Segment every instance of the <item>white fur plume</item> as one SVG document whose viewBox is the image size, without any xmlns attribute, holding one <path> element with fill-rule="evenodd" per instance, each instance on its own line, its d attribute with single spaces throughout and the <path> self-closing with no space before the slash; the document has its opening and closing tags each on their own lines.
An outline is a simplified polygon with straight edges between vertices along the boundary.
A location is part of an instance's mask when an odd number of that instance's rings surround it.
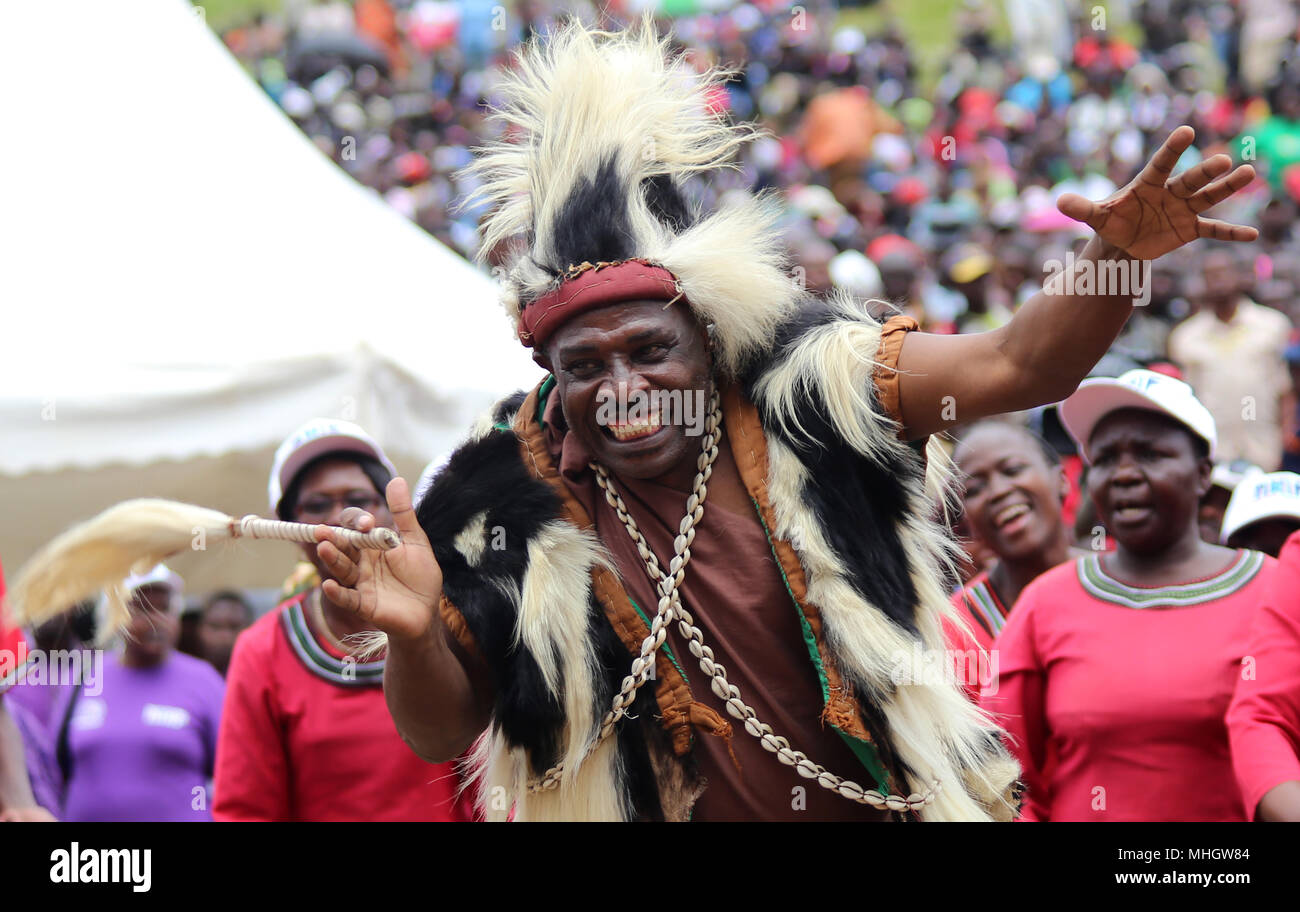
<svg viewBox="0 0 1300 912">
<path fill-rule="evenodd" d="M 103 591 L 107 597 L 106 613 L 107 629 L 100 632 L 107 636 L 130 619 L 122 583 L 133 573 L 142 572 L 182 550 L 229 538 L 231 517 L 207 508 L 159 499 L 136 499 L 116 505 L 54 539 L 29 560 L 18 577 L 10 597 L 10 610 L 17 625 L 37 625 L 70 609 L 86 599 Z"/>
<path fill-rule="evenodd" d="M 725 166 L 735 149 L 750 138 L 750 128 L 731 125 L 710 107 L 709 93 L 722 82 L 726 72 L 714 69 L 700 75 L 683 59 L 670 57 L 668 41 L 659 38 L 649 20 L 621 32 L 601 32 L 575 23 L 525 47 L 499 90 L 504 100 L 493 116 L 518 136 L 484 146 L 469 169 L 484 182 L 472 198 L 488 201 L 495 211 L 483 222 L 483 250 L 490 250 L 502 240 L 524 233 L 536 237 L 534 252 L 543 263 L 549 223 L 581 177 L 591 178 L 602 160 L 613 153 L 634 187 L 643 179 L 662 175 L 676 179 Z"/>
<path fill-rule="evenodd" d="M 683 225 L 654 211 L 647 195 L 647 181 L 666 180 L 679 191 L 690 176 L 732 166 L 736 150 L 756 134 L 752 125 L 731 123 L 716 107 L 716 97 L 728 74 L 715 68 L 702 73 L 686 60 L 670 53 L 670 41 L 658 37 L 649 18 L 621 32 L 602 32 L 574 23 L 520 51 L 515 70 L 505 75 L 495 119 L 504 127 L 502 139 L 482 146 L 467 170 L 481 183 L 468 202 L 486 202 L 490 211 L 482 223 L 481 256 L 486 257 L 507 240 L 514 244 L 501 300 L 516 322 L 523 306 L 556 287 L 564 269 L 601 258 L 593 251 L 556 248 L 563 215 L 573 213 L 575 196 L 612 163 L 619 180 L 601 182 L 599 212 L 580 207 L 598 228 L 605 218 L 609 232 L 626 240 L 630 255 L 662 265 L 676 276 L 684 296 L 703 324 L 714 324 L 722 368 L 733 373 L 743 358 L 770 338 L 773 327 L 796 303 L 802 291 L 787 273 L 784 246 L 777 231 L 778 207 L 772 200 L 744 199 L 701 219 L 682 193 L 682 203 L 692 216 Z"/>
</svg>

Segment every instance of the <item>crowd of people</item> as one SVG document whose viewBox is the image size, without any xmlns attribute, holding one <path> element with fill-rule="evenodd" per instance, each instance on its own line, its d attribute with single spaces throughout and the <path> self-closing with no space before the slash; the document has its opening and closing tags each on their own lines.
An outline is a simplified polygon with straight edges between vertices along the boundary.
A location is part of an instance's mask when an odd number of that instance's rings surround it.
<svg viewBox="0 0 1300 912">
<path fill-rule="evenodd" d="M 772 190 L 784 203 L 783 234 L 802 283 L 815 292 L 845 291 L 884 315 L 902 312 L 933 334 L 971 333 L 1003 326 L 1088 234 L 1054 206 L 1063 192 L 1100 200 L 1130 180 L 1151 148 L 1182 122 L 1197 130 L 1180 169 L 1222 152 L 1255 165 L 1260 177 L 1214 214 L 1261 229 L 1253 245 L 1198 243 L 1157 260 L 1138 294 L 1146 298 L 1088 381 L 1064 403 L 956 428 L 951 452 L 962 481 L 959 530 L 970 556 L 952 596 L 959 620 L 946 630 L 967 696 L 1002 721 L 1027 786 L 1023 820 L 1300 820 L 1300 613 L 1294 581 L 1300 565 L 1300 342 L 1291 332 L 1300 315 L 1300 22 L 1291 4 L 1187 0 L 1133 3 L 1134 23 L 1097 23 L 1090 7 L 1008 0 L 1012 40 L 996 40 L 992 7 L 970 0 L 954 17 L 955 45 L 931 80 L 897 25 L 872 34 L 841 23 L 836 9 L 762 2 L 676 19 L 673 33 L 700 70 L 717 64 L 735 70 L 712 104 L 763 129 L 732 171 L 691 187 L 706 207 L 741 189 Z M 307 545 L 275 611 L 257 619 L 238 591 L 213 592 L 195 613 L 180 615 L 182 581 L 163 566 L 127 581 L 134 618 L 96 687 L 9 687 L 0 701 L 0 811 L 6 819 L 126 820 L 471 820 L 476 814 L 456 763 L 428 765 L 399 738 L 381 688 L 384 658 L 360 658 L 356 644 L 375 631 L 325 594 L 331 568 Z M 336 163 L 452 249 L 496 263 L 499 252 L 480 250 L 481 205 L 456 206 L 478 187 L 467 166 L 473 147 L 498 133 L 488 114 L 510 51 L 568 15 L 625 20 L 632 12 L 526 0 L 517 4 L 322 0 L 230 28 L 221 37 L 267 92 Z M 269 511 L 282 519 L 337 524 L 344 508 L 358 507 L 391 527 L 383 492 L 395 470 L 362 428 L 316 420 L 288 436 L 271 469 Z M 31 634 L 34 647 L 70 650 L 93 642 L 83 616 Z M 3 781 L 17 764 L 6 725 L 20 733 L 29 790 Z M 991 675 L 963 667 L 976 654 L 995 658 Z"/>
<path fill-rule="evenodd" d="M 5 796 L 7 819 L 59 819 L 72 821 L 351 820 L 470 820 L 474 812 L 454 765 L 430 766 L 405 747 L 391 722 L 382 692 L 383 659 L 357 660 L 358 647 L 343 640 L 368 628 L 321 594 L 322 567 L 314 546 L 303 545 L 303 560 L 287 577 L 277 608 L 255 620 L 246 599 L 234 589 L 212 593 L 199 611 L 183 617 L 184 581 L 163 564 L 123 582 L 130 604 L 130 623 L 104 652 L 91 647 L 106 619 L 96 606 L 58 618 L 34 632 L 30 647 L 19 645 L 16 630 L 5 644 L 9 654 L 102 655 L 100 664 L 82 664 L 72 680 L 36 673 L 32 663 L 7 669 L 3 706 L 20 732 L 31 798 Z M 280 519 L 335 525 L 342 510 L 355 506 L 385 518 L 383 490 L 396 471 L 374 439 L 352 423 L 317 418 L 293 432 L 278 450 L 269 481 L 270 511 Z M 189 643 L 182 630 L 191 617 Z"/>
<path fill-rule="evenodd" d="M 1182 122 L 1198 131 L 1181 168 L 1220 152 L 1256 165 L 1260 179 L 1221 208 L 1221 218 L 1260 226 L 1261 236 L 1249 249 L 1179 250 L 1155 263 L 1141 293 L 1148 298 L 1096 371 L 1100 376 L 1167 363 L 1194 386 L 1219 423 L 1222 462 L 1243 459 L 1266 470 L 1300 468 L 1299 421 L 1290 370 L 1300 370 L 1300 347 L 1287 348 L 1300 308 L 1300 57 L 1297 13 L 1289 3 L 1188 0 L 1134 4 L 1127 24 L 1118 5 L 1108 21 L 1088 6 L 1018 0 L 1005 5 L 1013 39 L 997 41 L 993 5 L 969 0 L 954 15 L 955 44 L 934 79 L 923 79 L 916 52 L 896 23 L 872 35 L 840 22 L 836 9 L 762 2 L 665 22 L 700 67 L 723 66 L 736 71 L 714 103 L 735 118 L 753 121 L 765 134 L 742 151 L 737 170 L 694 187 L 705 207 L 738 187 L 774 190 L 785 201 L 785 236 L 802 282 L 819 293 L 842 287 L 862 300 L 888 300 L 931 332 L 966 332 L 999 327 L 1079 247 L 1086 230 L 1057 211 L 1054 201 L 1065 192 L 1100 200 L 1132 177 L 1145 151 Z M 463 171 L 474 146 L 497 135 L 489 116 L 501 70 L 518 44 L 570 15 L 626 21 L 631 9 L 531 2 L 510 6 L 360 0 L 354 7 L 322 0 L 224 32 L 228 47 L 324 153 L 444 243 L 471 258 L 479 254 L 480 206 L 456 207 L 476 190 L 475 178 Z M 1064 435 L 1047 433 L 1060 450 L 1072 449 Z"/>
</svg>

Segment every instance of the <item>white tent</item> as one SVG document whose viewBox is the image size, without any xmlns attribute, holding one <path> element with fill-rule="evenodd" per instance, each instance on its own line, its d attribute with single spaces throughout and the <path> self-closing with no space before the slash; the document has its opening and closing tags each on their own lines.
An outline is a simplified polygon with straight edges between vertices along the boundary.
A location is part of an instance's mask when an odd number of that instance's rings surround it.
<svg viewBox="0 0 1300 912">
<path fill-rule="evenodd" d="M 502 394 L 534 383 L 541 374 L 511 335 L 491 280 L 398 215 L 328 161 L 251 80 L 184 0 L 67 0 L 57 4 L 5 4 L 0 10 L 0 83 L 7 129 L 0 147 L 0 308 L 0 556 L 11 573 L 40 544 L 66 525 L 123 498 L 150 495 L 193 501 L 235 513 L 265 511 L 265 481 L 273 448 L 296 424 L 318 415 L 350 418 L 374 433 L 412 480 L 424 463 L 447 452 L 476 415 Z M 192 584 L 275 585 L 291 557 L 285 549 L 266 556 L 259 551 L 208 563 L 183 558 Z"/>
</svg>

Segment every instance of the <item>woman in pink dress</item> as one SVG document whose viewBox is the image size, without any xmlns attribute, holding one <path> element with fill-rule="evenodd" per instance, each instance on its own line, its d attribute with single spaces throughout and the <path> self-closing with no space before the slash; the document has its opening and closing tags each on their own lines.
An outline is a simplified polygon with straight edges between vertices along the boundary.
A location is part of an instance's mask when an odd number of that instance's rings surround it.
<svg viewBox="0 0 1300 912">
<path fill-rule="evenodd" d="M 1234 777 L 1224 716 L 1247 655 L 1251 609 L 1260 601 L 1272 559 L 1258 552 L 1227 549 L 1200 539 L 1197 505 L 1209 486 L 1215 436 L 1214 421 L 1185 383 L 1147 371 L 1130 371 L 1119 378 L 1086 381 L 1061 407 L 1062 422 L 1078 442 L 1089 465 L 1089 489 L 1099 516 L 1116 542 L 1116 551 L 1091 555 L 1049 570 L 1026 588 L 995 645 L 1001 668 L 995 692 L 982 694 L 981 705 L 998 715 L 1021 764 L 1027 789 L 1023 820 L 1244 821 L 1242 800 Z"/>
</svg>

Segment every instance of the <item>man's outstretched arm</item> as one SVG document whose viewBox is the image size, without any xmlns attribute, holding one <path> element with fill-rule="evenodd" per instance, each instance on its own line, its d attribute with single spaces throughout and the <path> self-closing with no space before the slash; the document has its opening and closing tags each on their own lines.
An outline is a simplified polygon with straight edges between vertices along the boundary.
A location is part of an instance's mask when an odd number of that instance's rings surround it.
<svg viewBox="0 0 1300 912">
<path fill-rule="evenodd" d="M 1149 274 L 1142 264 L 1199 238 L 1246 242 L 1257 238 L 1257 229 L 1201 217 L 1201 213 L 1251 183 L 1255 171 L 1247 164 L 1232 170 L 1228 155 L 1216 155 L 1172 178 L 1171 171 L 1196 134 L 1189 126 L 1177 128 L 1131 183 L 1100 203 L 1067 193 L 1057 201 L 1063 213 L 1090 226 L 1096 233 L 1073 266 L 1075 282 L 1062 273 L 1021 307 L 1011 322 L 997 330 L 969 335 L 908 334 L 899 354 L 900 404 L 906 438 L 915 439 L 979 418 L 1055 402 L 1068 396 L 1108 349 L 1127 320 Z M 1092 281 L 1082 284 L 1083 271 L 1092 270 Z"/>
</svg>

